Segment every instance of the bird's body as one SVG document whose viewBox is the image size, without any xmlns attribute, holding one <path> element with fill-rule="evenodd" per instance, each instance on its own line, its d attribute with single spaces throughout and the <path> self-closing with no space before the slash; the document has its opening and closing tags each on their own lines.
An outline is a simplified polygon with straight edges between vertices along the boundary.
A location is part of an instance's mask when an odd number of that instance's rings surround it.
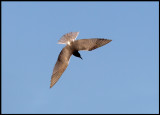
<svg viewBox="0 0 160 115">
<path fill-rule="evenodd" d="M 69 63 L 70 58 L 72 54 L 77 57 L 81 58 L 82 60 L 82 58 L 79 52 L 77 51 L 84 50 L 90 51 L 102 46 L 108 43 L 113 40 L 103 39 L 99 39 L 95 38 L 91 39 L 85 39 L 75 40 L 78 35 L 79 32 L 71 32 L 69 33 L 68 33 L 63 36 L 62 37 L 59 41 L 58 43 L 62 44 L 66 44 L 66 45 L 62 50 L 60 53 L 54 68 L 53 73 L 51 79 L 50 89 L 55 83 L 56 83 L 67 67 Z"/>
</svg>

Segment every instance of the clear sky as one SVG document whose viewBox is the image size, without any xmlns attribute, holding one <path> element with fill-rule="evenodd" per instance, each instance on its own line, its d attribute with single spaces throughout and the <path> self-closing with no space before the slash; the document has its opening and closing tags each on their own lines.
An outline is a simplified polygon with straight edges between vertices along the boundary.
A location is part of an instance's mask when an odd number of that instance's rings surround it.
<svg viewBox="0 0 160 115">
<path fill-rule="evenodd" d="M 2 75 L 1 79 L 2 87 L 2 94 L 1 101 L 2 113 L 122 113 L 159 113 L 159 2 L 2 2 L 2 37 L 1 41 L 2 55 Z M 88 51 L 80 51 L 83 61 L 79 58 L 72 56 L 68 67 L 56 84 L 50 89 L 50 83 L 51 75 L 59 54 L 64 45 L 58 44 L 57 43 L 61 36 L 69 32 L 76 32 L 80 32 L 77 39 L 92 38 L 103 38 L 112 39 L 112 42 L 104 46 L 90 52 Z"/>
</svg>

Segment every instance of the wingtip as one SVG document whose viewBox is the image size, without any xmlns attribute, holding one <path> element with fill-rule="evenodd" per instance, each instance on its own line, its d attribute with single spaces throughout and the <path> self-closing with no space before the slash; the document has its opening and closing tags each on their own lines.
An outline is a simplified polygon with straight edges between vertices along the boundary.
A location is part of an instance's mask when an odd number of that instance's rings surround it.
<svg viewBox="0 0 160 115">
<path fill-rule="evenodd" d="M 112 41 L 111 39 L 102 38 L 105 40 Z"/>
<path fill-rule="evenodd" d="M 113 41 L 110 39 L 105 39 L 108 40 L 109 42 Z"/>
<path fill-rule="evenodd" d="M 50 85 L 50 88 L 54 87 Z"/>
<path fill-rule="evenodd" d="M 52 82 L 51 84 L 50 82 L 50 88 L 54 87 L 53 86 Z"/>
</svg>

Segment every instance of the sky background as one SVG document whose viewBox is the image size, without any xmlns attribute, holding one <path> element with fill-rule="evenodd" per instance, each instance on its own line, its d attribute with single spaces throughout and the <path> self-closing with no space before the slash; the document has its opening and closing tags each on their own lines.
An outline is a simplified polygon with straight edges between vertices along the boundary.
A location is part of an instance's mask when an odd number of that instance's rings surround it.
<svg viewBox="0 0 160 115">
<path fill-rule="evenodd" d="M 159 2 L 2 2 L 2 37 L 1 41 L 2 55 L 2 74 L 1 81 L 2 91 L 1 103 L 2 113 L 86 113 L 122 113 L 159 113 Z M 88 51 L 80 51 L 83 61 L 79 58 L 72 56 L 68 67 L 56 84 L 50 90 L 50 81 L 53 69 L 59 54 L 64 45 L 57 44 L 58 40 L 65 34 L 69 32 L 76 32 L 80 32 L 77 39 L 94 38 L 103 38 L 112 39 L 112 42 L 104 46 L 90 52 Z"/>
</svg>

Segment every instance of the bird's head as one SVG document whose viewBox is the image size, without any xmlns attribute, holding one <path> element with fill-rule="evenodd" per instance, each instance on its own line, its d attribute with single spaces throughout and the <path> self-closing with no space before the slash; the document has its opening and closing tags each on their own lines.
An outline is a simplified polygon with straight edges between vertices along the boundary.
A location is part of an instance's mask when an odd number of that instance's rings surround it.
<svg viewBox="0 0 160 115">
<path fill-rule="evenodd" d="M 77 51 L 76 50 L 73 54 L 73 55 L 82 59 L 83 60 L 79 52 Z"/>
<path fill-rule="evenodd" d="M 83 60 L 80 54 L 79 58 L 81 58 Z"/>
</svg>

